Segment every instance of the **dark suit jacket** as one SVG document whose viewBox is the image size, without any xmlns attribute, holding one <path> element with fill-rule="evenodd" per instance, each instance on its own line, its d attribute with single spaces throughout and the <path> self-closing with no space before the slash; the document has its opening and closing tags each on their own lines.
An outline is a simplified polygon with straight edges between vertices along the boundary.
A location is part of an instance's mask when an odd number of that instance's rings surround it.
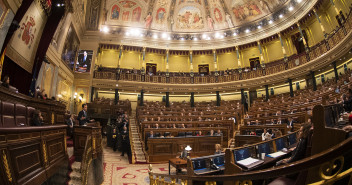
<svg viewBox="0 0 352 185">
<path fill-rule="evenodd" d="M 42 126 L 42 121 L 39 119 L 33 119 L 32 125 L 35 126 Z"/>
<path fill-rule="evenodd" d="M 2 83 L 1 85 L 4 87 L 9 88 L 9 84 L 7 83 Z"/>
<path fill-rule="evenodd" d="M 293 119 L 291 122 L 287 122 L 287 126 L 289 127 L 289 126 L 293 127 L 291 129 L 292 132 L 293 130 L 293 129 L 295 121 Z"/>
<path fill-rule="evenodd" d="M 307 139 L 303 139 L 305 138 L 301 139 L 300 140 L 298 143 L 296 148 L 293 152 L 291 157 L 289 161 L 287 161 L 287 163 L 294 162 L 300 160 L 304 158 L 306 154 L 307 143 Z"/>
<path fill-rule="evenodd" d="M 88 116 L 86 111 L 86 113 L 84 113 L 83 109 L 82 111 L 80 111 L 77 118 L 79 122 L 80 127 L 82 125 L 84 125 L 89 122 Z M 84 117 L 86 118 L 81 120 L 82 117 Z"/>
</svg>

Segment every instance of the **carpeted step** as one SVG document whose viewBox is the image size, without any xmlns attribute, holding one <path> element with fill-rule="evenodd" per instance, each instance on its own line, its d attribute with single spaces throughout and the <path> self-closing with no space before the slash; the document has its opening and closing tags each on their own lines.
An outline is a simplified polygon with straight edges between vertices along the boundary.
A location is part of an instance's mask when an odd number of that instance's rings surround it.
<svg viewBox="0 0 352 185">
<path fill-rule="evenodd" d="M 71 181 L 72 180 L 76 180 L 81 181 L 82 177 L 81 178 L 81 173 L 76 171 L 72 171 L 69 176 L 70 176 Z"/>
<path fill-rule="evenodd" d="M 71 167 L 73 171 L 80 172 L 81 164 L 81 162 L 74 162 L 71 166 Z"/>
<path fill-rule="evenodd" d="M 68 184 L 69 185 L 82 185 L 82 182 L 79 180 L 73 180 L 73 179 L 69 181 Z"/>
</svg>

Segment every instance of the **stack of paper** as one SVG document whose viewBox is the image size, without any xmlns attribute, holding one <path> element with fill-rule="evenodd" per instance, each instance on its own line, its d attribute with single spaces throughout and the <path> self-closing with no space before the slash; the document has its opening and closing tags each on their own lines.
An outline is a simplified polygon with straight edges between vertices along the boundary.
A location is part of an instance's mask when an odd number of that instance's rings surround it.
<svg viewBox="0 0 352 185">
<path fill-rule="evenodd" d="M 280 156 L 287 154 L 281 151 L 278 152 L 273 153 L 266 155 L 269 157 L 276 158 Z"/>
<path fill-rule="evenodd" d="M 260 160 L 250 157 L 239 161 L 236 162 L 239 164 L 245 166 L 249 166 L 253 164 L 259 162 L 257 161 L 261 161 Z"/>
</svg>

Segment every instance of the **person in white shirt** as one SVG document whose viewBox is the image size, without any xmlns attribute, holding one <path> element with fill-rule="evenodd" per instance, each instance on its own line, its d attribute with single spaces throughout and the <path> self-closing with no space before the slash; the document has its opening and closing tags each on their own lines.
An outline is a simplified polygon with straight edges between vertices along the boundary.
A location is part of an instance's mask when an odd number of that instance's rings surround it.
<svg viewBox="0 0 352 185">
<path fill-rule="evenodd" d="M 266 128 L 265 128 L 263 133 L 262 134 L 262 140 L 264 141 L 272 139 L 272 135 L 268 132 Z"/>
</svg>

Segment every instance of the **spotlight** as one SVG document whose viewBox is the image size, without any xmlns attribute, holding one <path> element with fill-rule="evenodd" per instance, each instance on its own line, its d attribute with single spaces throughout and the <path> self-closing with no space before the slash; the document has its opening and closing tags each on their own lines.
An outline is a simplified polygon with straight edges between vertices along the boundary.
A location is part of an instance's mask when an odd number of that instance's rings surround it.
<svg viewBox="0 0 352 185">
<path fill-rule="evenodd" d="M 204 33 L 202 36 L 203 39 L 206 39 L 207 37 L 206 33 L 205 35 Z"/>
<path fill-rule="evenodd" d="M 167 34 L 166 33 L 162 33 L 162 38 L 166 39 L 167 38 Z"/>
<path fill-rule="evenodd" d="M 157 34 L 154 34 L 153 37 L 155 39 L 159 38 L 158 37 Z"/>
<path fill-rule="evenodd" d="M 102 29 L 102 32 L 107 33 L 109 32 L 109 28 L 106 26 L 105 25 Z"/>
<path fill-rule="evenodd" d="M 260 29 L 262 28 L 259 24 L 257 28 Z"/>
<path fill-rule="evenodd" d="M 246 29 L 245 32 L 248 33 L 251 31 L 248 29 Z"/>
<path fill-rule="evenodd" d="M 215 38 L 219 38 L 220 37 L 220 33 L 218 32 L 216 33 L 215 34 Z"/>
<path fill-rule="evenodd" d="M 268 23 L 271 24 L 274 22 L 271 20 L 270 19 Z"/>
<path fill-rule="evenodd" d="M 192 40 L 197 41 L 199 39 L 196 37 Z"/>
<path fill-rule="evenodd" d="M 293 7 L 291 6 L 287 9 L 290 11 L 294 10 L 293 9 Z"/>
<path fill-rule="evenodd" d="M 281 14 L 280 13 L 279 18 L 283 18 L 283 14 Z"/>
<path fill-rule="evenodd" d="M 62 4 L 57 4 L 57 7 L 60 7 L 61 5 Z"/>
<path fill-rule="evenodd" d="M 234 31 L 233 36 L 237 36 L 237 33 L 235 32 Z"/>
</svg>

